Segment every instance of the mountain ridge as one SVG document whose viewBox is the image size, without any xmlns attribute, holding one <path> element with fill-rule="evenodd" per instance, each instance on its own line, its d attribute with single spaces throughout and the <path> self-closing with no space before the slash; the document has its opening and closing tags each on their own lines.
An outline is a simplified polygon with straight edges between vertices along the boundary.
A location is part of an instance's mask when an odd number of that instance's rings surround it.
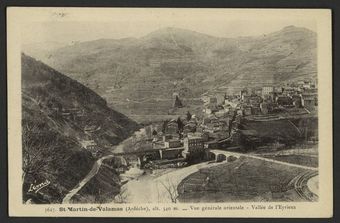
<svg viewBox="0 0 340 223">
<path fill-rule="evenodd" d="M 252 37 L 228 38 L 216 37 L 188 30 L 170 27 L 157 30 L 139 38 L 130 38 L 123 40 L 100 40 L 81 43 L 50 51 L 47 57 L 40 59 L 52 67 L 79 81 L 105 98 L 113 108 L 127 115 L 131 113 L 144 114 L 152 113 L 155 104 L 144 105 L 143 109 L 131 101 L 143 102 L 152 98 L 157 98 L 173 100 L 168 96 L 177 91 L 182 98 L 197 98 L 202 94 L 219 86 L 237 92 L 240 88 L 252 86 L 261 86 L 269 84 L 279 84 L 283 82 L 306 78 L 316 77 L 317 68 L 316 63 L 316 33 L 305 28 L 290 26 L 273 33 Z M 167 113 L 170 107 L 165 103 L 161 105 L 162 114 Z"/>
</svg>

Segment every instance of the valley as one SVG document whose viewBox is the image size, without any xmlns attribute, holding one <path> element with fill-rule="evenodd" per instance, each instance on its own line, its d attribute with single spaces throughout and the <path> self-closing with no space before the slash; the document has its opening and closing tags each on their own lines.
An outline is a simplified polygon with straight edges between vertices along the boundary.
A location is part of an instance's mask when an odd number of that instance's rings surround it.
<svg viewBox="0 0 340 223">
<path fill-rule="evenodd" d="M 267 84 L 274 85 L 306 78 L 316 78 L 316 34 L 308 29 L 290 26 L 268 35 L 252 37 L 226 38 L 215 37 L 193 31 L 175 28 L 163 28 L 140 38 L 108 39 L 102 39 L 69 45 L 58 48 L 54 47 L 44 49 L 44 52 L 39 52 L 39 47 L 29 46 L 24 47 L 23 51 L 47 64 L 53 68 L 78 81 L 91 89 L 103 97 L 111 107 L 134 119 L 143 122 L 148 120 L 148 114 L 161 115 L 167 115 L 172 103 L 163 104 L 166 100 L 173 101 L 172 94 L 177 92 L 180 97 L 188 99 L 199 98 L 204 93 L 221 89 L 226 90 L 230 93 L 238 91 L 246 87 L 262 86 Z M 181 110 L 180 111 L 169 111 L 176 114 L 185 114 Z M 192 103 L 184 103 L 186 110 L 191 110 L 188 106 Z M 159 109 L 153 109 L 156 105 Z"/>
<path fill-rule="evenodd" d="M 25 203 L 69 203 L 188 202 L 211 201 L 217 202 L 238 201 L 317 201 L 318 133 L 318 114 L 316 68 L 316 34 L 308 29 L 291 26 L 267 35 L 254 37 L 222 38 L 177 28 L 162 28 L 140 38 L 102 39 L 72 44 L 48 44 L 40 52 L 37 46 L 24 46 L 22 57 L 23 158 L 24 162 L 23 187 Z M 37 193 L 32 193 L 29 188 L 37 182 L 49 182 Z"/>
</svg>

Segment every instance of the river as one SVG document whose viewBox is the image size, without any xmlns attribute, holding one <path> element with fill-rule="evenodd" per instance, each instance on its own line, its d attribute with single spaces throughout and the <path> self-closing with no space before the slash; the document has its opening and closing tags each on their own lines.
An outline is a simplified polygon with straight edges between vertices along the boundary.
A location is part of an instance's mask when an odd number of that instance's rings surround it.
<svg viewBox="0 0 340 223">
<path fill-rule="evenodd" d="M 178 196 L 177 188 L 180 182 L 189 175 L 194 173 L 198 171 L 203 168 L 217 166 L 225 163 L 226 161 L 218 163 L 214 163 L 206 162 L 197 164 L 182 168 L 174 168 L 155 170 L 153 174 L 141 175 L 127 182 L 122 188 L 122 192 L 121 196 L 125 198 L 124 202 L 129 203 L 169 203 L 178 202 L 177 198 Z"/>
<path fill-rule="evenodd" d="M 114 153 L 106 156 L 102 157 L 96 161 L 87 175 L 71 190 L 67 193 L 63 199 L 62 203 L 67 204 L 71 202 L 72 197 L 78 193 L 98 172 L 104 160 L 107 159 L 114 157 Z M 124 152 L 125 147 L 129 146 L 131 143 L 131 141 L 134 142 L 139 140 L 146 136 L 146 133 L 145 128 L 142 128 L 137 131 L 130 137 L 121 142 L 119 145 L 113 147 L 112 152 L 115 153 L 119 153 Z M 136 167 L 131 169 L 126 173 L 131 175 L 131 179 L 135 178 L 140 175 L 144 171 L 138 170 L 140 171 L 136 171 Z M 134 170 L 135 174 L 131 174 Z"/>
</svg>

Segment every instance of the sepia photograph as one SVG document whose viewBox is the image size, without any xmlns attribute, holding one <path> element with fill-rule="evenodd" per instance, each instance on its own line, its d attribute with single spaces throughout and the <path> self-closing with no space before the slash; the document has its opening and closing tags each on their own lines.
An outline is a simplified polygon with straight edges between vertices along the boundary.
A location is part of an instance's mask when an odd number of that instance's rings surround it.
<svg viewBox="0 0 340 223">
<path fill-rule="evenodd" d="M 274 209 L 282 210 L 297 209 L 296 205 L 322 206 L 331 212 L 332 193 L 327 196 L 321 190 L 332 192 L 331 145 L 331 55 L 327 47 L 330 43 L 330 15 L 327 10 L 283 10 L 170 9 L 103 9 L 75 8 L 10 8 L 8 12 L 9 30 L 16 37 L 9 40 L 8 51 L 11 55 L 8 66 L 16 74 L 9 78 L 9 97 L 13 97 L 13 107 L 9 106 L 9 118 L 15 122 L 13 134 L 9 137 L 11 148 L 20 158 L 12 161 L 16 196 L 20 206 L 34 208 L 43 205 L 66 205 L 69 214 L 78 205 L 100 204 L 97 208 L 124 206 L 134 204 L 169 204 L 174 205 L 197 204 L 207 205 L 207 211 L 216 211 L 219 205 L 249 205 L 249 211 L 268 208 L 267 204 L 276 203 Z M 33 11 L 35 16 L 27 18 Z M 320 42 L 326 43 L 323 48 Z"/>
</svg>

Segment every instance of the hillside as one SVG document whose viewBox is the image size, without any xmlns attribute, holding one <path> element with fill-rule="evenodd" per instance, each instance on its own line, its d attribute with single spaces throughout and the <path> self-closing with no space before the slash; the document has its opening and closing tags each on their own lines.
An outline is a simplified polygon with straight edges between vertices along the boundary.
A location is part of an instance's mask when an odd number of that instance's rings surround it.
<svg viewBox="0 0 340 223">
<path fill-rule="evenodd" d="M 165 114 L 171 108 L 172 92 L 178 92 L 181 97 L 190 99 L 199 97 L 203 92 L 222 87 L 235 91 L 248 86 L 261 86 L 267 84 L 275 84 L 300 78 L 316 76 L 316 33 L 304 28 L 289 26 L 279 31 L 266 35 L 254 37 L 226 38 L 219 38 L 187 30 L 175 28 L 164 28 L 153 32 L 141 38 L 109 39 L 102 39 L 86 42 L 51 50 L 48 56 L 39 58 L 56 69 L 81 82 L 105 98 L 111 106 L 127 115 Z M 156 112 L 154 108 L 156 104 L 160 107 Z"/>
<path fill-rule="evenodd" d="M 22 117 L 23 139 L 23 167 L 24 173 L 23 178 L 24 182 L 23 186 L 24 202 L 29 199 L 35 203 L 60 203 L 67 192 L 74 187 L 89 171 L 97 158 L 107 153 L 114 146 L 132 134 L 140 126 L 120 113 L 108 108 L 105 100 L 88 88 L 42 63 L 22 53 Z M 35 185 L 49 180 L 49 185 L 36 193 L 29 190 L 31 184 Z M 92 139 L 97 145 L 95 149 L 85 149 L 86 143 Z"/>
</svg>

